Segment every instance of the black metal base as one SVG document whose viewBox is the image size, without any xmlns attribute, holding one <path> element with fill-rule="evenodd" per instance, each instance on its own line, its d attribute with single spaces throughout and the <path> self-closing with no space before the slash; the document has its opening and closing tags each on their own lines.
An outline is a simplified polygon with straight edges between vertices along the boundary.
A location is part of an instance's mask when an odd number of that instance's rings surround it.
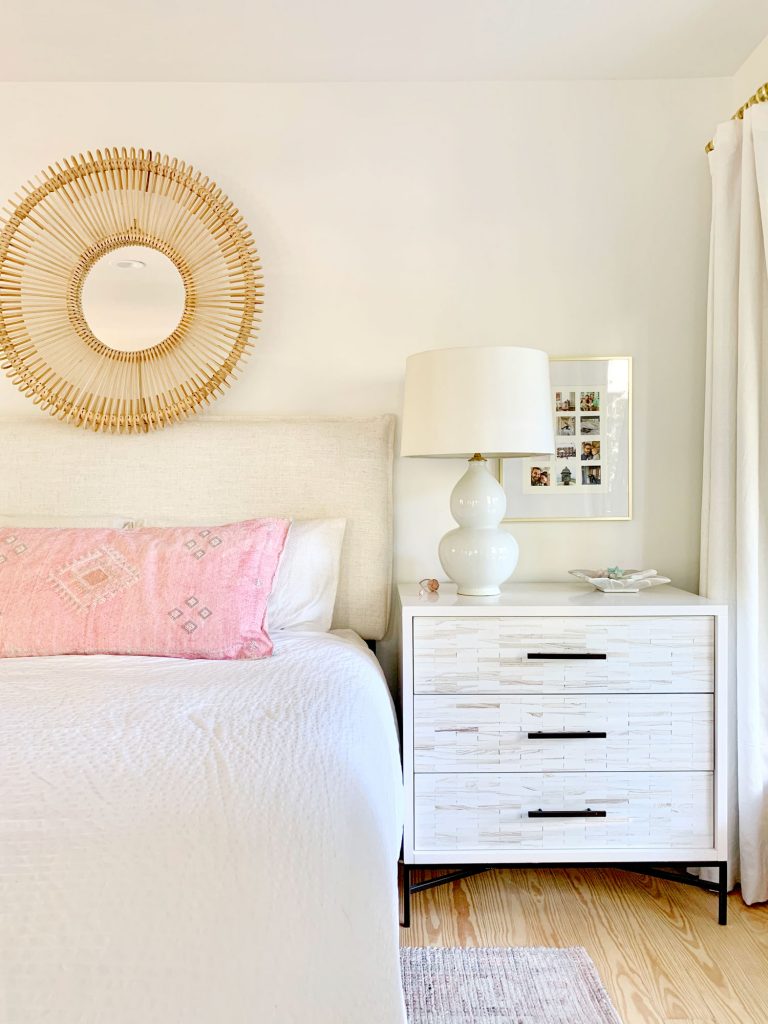
<svg viewBox="0 0 768 1024">
<path fill-rule="evenodd" d="M 727 861 L 706 861 L 693 866 L 687 862 L 666 862 L 658 866 L 627 862 L 615 863 L 600 863 L 596 862 L 568 864 L 558 863 L 547 863 L 460 865 L 409 865 L 401 862 L 402 874 L 402 902 L 401 925 L 410 928 L 410 911 L 411 895 L 432 888 L 494 869 L 535 868 L 614 868 L 685 884 L 718 894 L 718 924 L 727 925 Z M 718 867 L 718 882 L 709 882 L 688 873 L 688 867 Z M 413 870 L 440 870 L 446 868 L 453 869 L 446 874 L 414 884 L 410 883 Z"/>
</svg>

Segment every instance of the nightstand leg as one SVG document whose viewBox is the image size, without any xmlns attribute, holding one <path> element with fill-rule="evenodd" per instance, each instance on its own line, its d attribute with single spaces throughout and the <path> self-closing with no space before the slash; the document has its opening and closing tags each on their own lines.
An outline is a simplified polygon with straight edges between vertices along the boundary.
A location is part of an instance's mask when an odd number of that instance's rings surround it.
<svg viewBox="0 0 768 1024">
<path fill-rule="evenodd" d="M 401 924 L 402 927 L 409 928 L 411 921 L 410 905 L 411 897 L 411 869 L 409 865 L 403 864 L 402 881 L 403 908 Z"/>
<path fill-rule="evenodd" d="M 728 893 L 727 886 L 727 862 L 720 862 L 719 867 L 718 896 L 718 923 L 721 925 L 727 925 L 727 915 L 728 911 L 727 900 Z"/>
</svg>

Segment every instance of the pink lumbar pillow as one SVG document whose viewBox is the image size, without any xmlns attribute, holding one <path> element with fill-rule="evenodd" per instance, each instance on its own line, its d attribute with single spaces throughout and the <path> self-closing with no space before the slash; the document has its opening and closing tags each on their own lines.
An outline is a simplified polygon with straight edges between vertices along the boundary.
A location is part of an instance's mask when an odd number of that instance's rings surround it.
<svg viewBox="0 0 768 1024">
<path fill-rule="evenodd" d="M 219 527 L 146 528 L 131 530 L 97 528 L 61 529 L 0 527 L 0 658 L 72 654 L 114 654 L 216 659 L 256 659 L 271 655 L 273 646 L 265 629 L 267 602 L 291 521 L 271 518 L 246 521 Z"/>
</svg>

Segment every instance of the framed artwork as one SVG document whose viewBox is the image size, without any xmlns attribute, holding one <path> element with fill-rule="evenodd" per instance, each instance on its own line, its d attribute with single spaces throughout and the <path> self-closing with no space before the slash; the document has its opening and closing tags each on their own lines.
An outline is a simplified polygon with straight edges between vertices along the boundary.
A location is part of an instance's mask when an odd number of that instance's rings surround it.
<svg viewBox="0 0 768 1024">
<path fill-rule="evenodd" d="M 551 359 L 551 407 L 555 437 L 554 454 L 535 458 L 499 460 L 499 478 L 507 497 L 507 521 L 608 520 L 629 520 L 632 516 L 632 460 L 631 357 L 577 357 Z"/>
</svg>

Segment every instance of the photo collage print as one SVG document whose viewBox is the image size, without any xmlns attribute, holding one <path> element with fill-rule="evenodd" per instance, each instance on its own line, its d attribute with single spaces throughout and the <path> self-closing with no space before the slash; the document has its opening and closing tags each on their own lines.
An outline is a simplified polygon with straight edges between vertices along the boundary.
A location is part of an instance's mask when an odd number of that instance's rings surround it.
<svg viewBox="0 0 768 1024">
<path fill-rule="evenodd" d="M 597 490 L 603 487 L 603 471 L 601 427 L 602 417 L 600 387 L 573 386 L 553 389 L 553 411 L 555 427 L 555 455 L 524 460 L 524 490 L 532 492 L 543 488 L 556 489 L 582 489 Z"/>
</svg>

